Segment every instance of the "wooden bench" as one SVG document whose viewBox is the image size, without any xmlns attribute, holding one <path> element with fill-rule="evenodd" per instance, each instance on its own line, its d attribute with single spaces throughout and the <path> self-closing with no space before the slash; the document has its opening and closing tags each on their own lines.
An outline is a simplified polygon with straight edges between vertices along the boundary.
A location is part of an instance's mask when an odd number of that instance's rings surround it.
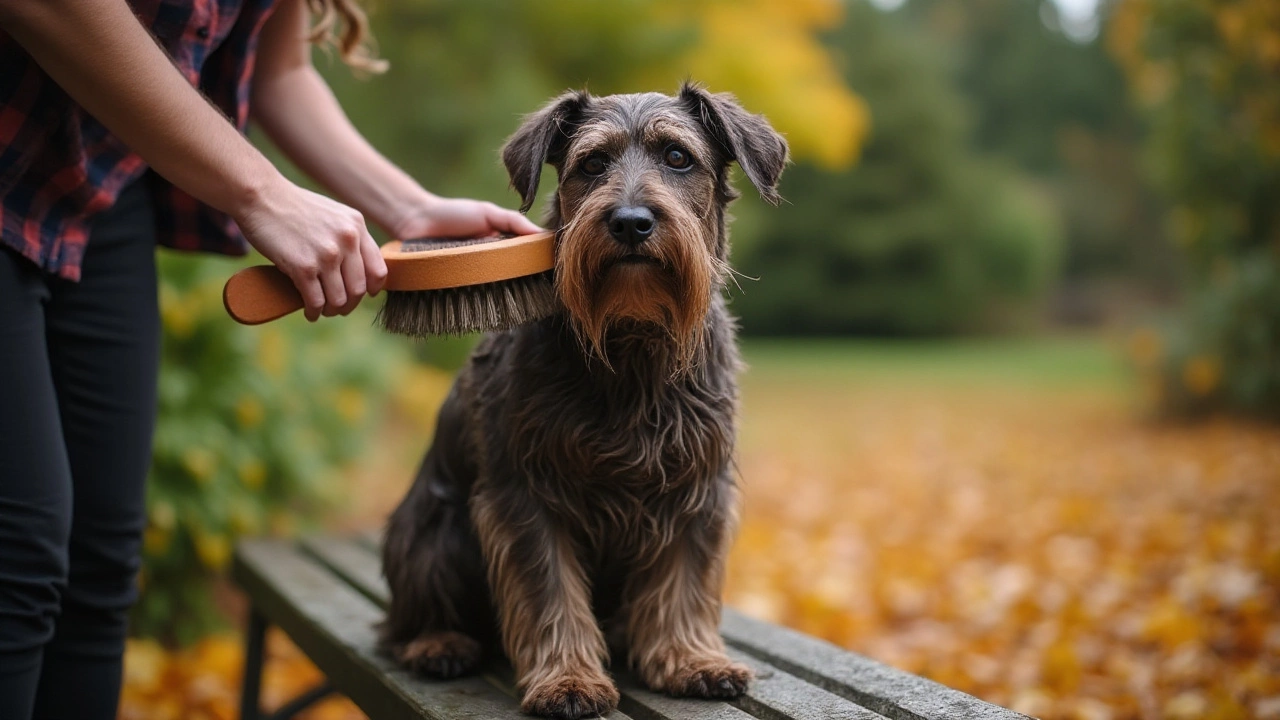
<svg viewBox="0 0 1280 720">
<path fill-rule="evenodd" d="M 243 541 L 236 550 L 232 576 L 247 594 L 251 605 L 241 715 L 246 720 L 264 719 L 259 702 L 265 630 L 272 624 L 282 629 L 328 678 L 326 683 L 290 702 L 268 717 L 285 719 L 333 692 L 345 694 L 373 720 L 523 719 L 508 670 L 497 666 L 479 675 L 448 681 L 430 681 L 414 676 L 377 652 L 374 627 L 387 603 L 387 589 L 381 574 L 376 538 L 312 537 L 297 543 L 275 540 Z M 610 720 L 686 718 L 693 720 L 732 720 L 806 718 L 862 720 L 1012 720 L 1026 717 L 925 679 L 895 669 L 803 634 L 749 618 L 726 608 L 721 630 L 732 656 L 754 668 L 757 676 L 746 696 L 729 703 L 699 700 L 679 700 L 647 691 L 624 673 L 617 678 L 622 697 L 619 710 L 609 715 Z"/>
</svg>

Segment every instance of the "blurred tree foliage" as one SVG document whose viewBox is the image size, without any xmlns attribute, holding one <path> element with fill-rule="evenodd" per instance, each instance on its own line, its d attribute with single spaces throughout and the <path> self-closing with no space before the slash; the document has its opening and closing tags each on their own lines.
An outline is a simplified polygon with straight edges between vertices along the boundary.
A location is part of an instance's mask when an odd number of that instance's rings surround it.
<svg viewBox="0 0 1280 720">
<path fill-rule="evenodd" d="M 763 276 L 737 305 L 747 332 L 872 330 L 921 333 L 989 326 L 1004 310 L 1037 297 L 1055 274 L 1056 221 L 1034 188 L 966 151 L 965 106 L 949 88 L 939 60 L 861 2 L 770 0 L 560 0 L 513 4 L 487 0 L 383 0 L 373 14 L 373 28 L 392 71 L 370 83 L 352 79 L 337 65 L 326 71 L 357 125 L 434 191 L 513 203 L 496 151 L 524 115 L 566 88 L 587 86 L 594 92 L 672 91 L 685 76 L 736 95 L 753 111 L 765 113 L 790 141 L 797 164 L 784 181 L 785 209 L 766 211 L 748 199 L 739 206 L 734 235 L 744 273 Z M 875 159 L 851 170 L 870 132 L 875 113 Z M 862 42 L 871 42 L 886 59 L 870 58 Z M 851 258 L 829 268 L 832 254 Z M 899 58 L 909 63 L 902 71 L 891 67 Z"/>
<path fill-rule="evenodd" d="M 319 511 L 336 499 L 338 473 L 364 448 L 391 371 L 405 356 L 402 348 L 372 328 L 367 313 L 312 325 L 295 316 L 263 327 L 243 328 L 226 317 L 220 289 L 233 268 L 224 260 L 162 253 L 160 261 L 163 336 L 158 418 L 148 496 L 148 522 L 144 540 L 143 593 L 133 615 L 132 632 L 182 644 L 193 640 L 218 623 L 211 582 L 228 565 L 234 540 L 242 534 L 289 534 L 300 524 L 320 518 Z"/>
<path fill-rule="evenodd" d="M 745 204 L 735 231 L 738 267 L 761 282 L 743 282 L 745 293 L 733 302 L 748 331 L 785 334 L 867 333 L 922 334 L 1005 327 L 1033 310 L 1056 275 L 1059 255 L 1059 222 L 1054 210 L 1023 175 L 973 153 L 968 140 L 970 108 L 952 86 L 932 38 L 864 3 L 850 3 L 847 20 L 826 36 L 847 82 L 861 93 L 872 110 L 873 130 L 859 166 L 843 173 L 802 163 L 783 177 L 784 206 L 767 212 Z"/>
<path fill-rule="evenodd" d="M 902 12 L 942 46 L 956 83 L 973 107 L 975 143 L 982 150 L 1000 155 L 1033 175 L 1063 216 L 1065 237 L 1064 279 L 1069 288 L 1080 287 L 1087 299 L 1089 289 L 1108 279 L 1138 280 L 1147 292 L 1168 296 L 1180 286 L 1182 265 L 1162 226 L 1163 204 L 1142 169 L 1141 147 L 1146 127 L 1128 99 L 1124 75 L 1094 28 L 1077 28 L 1074 36 L 1068 34 L 1067 23 L 1052 0 L 911 0 Z M 1105 24 L 1111 5 L 1103 0 L 1097 24 Z M 1091 309 L 1063 307 L 1063 313 L 1088 313 Z"/>
<path fill-rule="evenodd" d="M 1191 260 L 1196 290 L 1182 316 L 1169 322 L 1161 335 L 1151 331 L 1135 338 L 1135 358 L 1149 370 L 1166 409 L 1192 412 L 1224 407 L 1280 418 L 1280 81 L 1280 4 L 1272 0 L 1122 0 L 1107 40 L 1128 73 L 1135 94 L 1151 118 L 1153 132 L 1147 147 L 1153 175 L 1175 205 L 1170 217 L 1171 232 Z"/>
<path fill-rule="evenodd" d="M 383 150 L 434 191 L 513 203 L 497 151 L 521 119 L 567 88 L 587 88 L 598 94 L 649 91 L 673 92 L 686 76 L 719 91 L 733 91 L 750 109 L 767 114 L 790 139 L 796 159 L 845 168 L 855 160 L 870 121 L 864 104 L 843 81 L 817 32 L 840 22 L 844 5 L 836 0 L 550 0 L 533 3 L 512 3 L 490 0 L 383 0 L 373 6 L 372 25 L 382 54 L 392 62 L 390 72 L 370 82 L 354 78 L 337 62 L 320 64 L 355 123 Z"/>
</svg>

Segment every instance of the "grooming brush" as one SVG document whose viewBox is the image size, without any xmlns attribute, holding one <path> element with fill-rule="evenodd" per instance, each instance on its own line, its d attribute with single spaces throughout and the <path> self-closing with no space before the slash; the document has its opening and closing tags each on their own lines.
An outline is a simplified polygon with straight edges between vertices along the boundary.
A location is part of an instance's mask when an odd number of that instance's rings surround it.
<svg viewBox="0 0 1280 720">
<path fill-rule="evenodd" d="M 376 319 L 389 332 L 416 337 L 505 329 L 548 316 L 558 308 L 552 279 L 554 233 L 545 232 L 532 235 L 470 239 L 446 239 L 430 238 L 390 242 L 380 248 L 387 265 L 386 300 Z M 248 267 L 231 276 L 224 289 L 224 304 L 229 314 L 241 324 L 254 325 L 272 321 L 304 307 L 304 302 L 291 279 L 272 265 Z"/>
</svg>

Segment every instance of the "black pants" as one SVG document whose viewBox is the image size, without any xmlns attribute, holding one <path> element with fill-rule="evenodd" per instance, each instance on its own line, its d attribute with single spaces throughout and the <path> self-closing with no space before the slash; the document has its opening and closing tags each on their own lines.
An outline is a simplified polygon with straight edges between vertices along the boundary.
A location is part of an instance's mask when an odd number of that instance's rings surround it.
<svg viewBox="0 0 1280 720">
<path fill-rule="evenodd" d="M 95 218 L 82 267 L 82 280 L 77 284 L 48 276 L 7 248 L 0 248 L 0 719 L 44 718 L 103 720 L 117 716 L 127 612 L 134 601 L 145 517 L 144 483 L 149 467 L 155 412 L 159 349 L 154 210 L 144 181 L 127 187 L 114 208 Z"/>
</svg>

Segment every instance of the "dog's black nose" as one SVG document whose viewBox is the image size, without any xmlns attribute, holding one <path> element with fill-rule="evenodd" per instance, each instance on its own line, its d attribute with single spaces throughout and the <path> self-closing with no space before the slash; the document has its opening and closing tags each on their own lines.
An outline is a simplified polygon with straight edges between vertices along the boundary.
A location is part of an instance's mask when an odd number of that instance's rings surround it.
<svg viewBox="0 0 1280 720">
<path fill-rule="evenodd" d="M 641 206 L 624 206 L 614 210 L 609 219 L 608 226 L 611 236 L 616 240 L 626 245 L 634 247 L 644 242 L 652 233 L 656 224 L 655 217 L 649 208 Z"/>
</svg>

